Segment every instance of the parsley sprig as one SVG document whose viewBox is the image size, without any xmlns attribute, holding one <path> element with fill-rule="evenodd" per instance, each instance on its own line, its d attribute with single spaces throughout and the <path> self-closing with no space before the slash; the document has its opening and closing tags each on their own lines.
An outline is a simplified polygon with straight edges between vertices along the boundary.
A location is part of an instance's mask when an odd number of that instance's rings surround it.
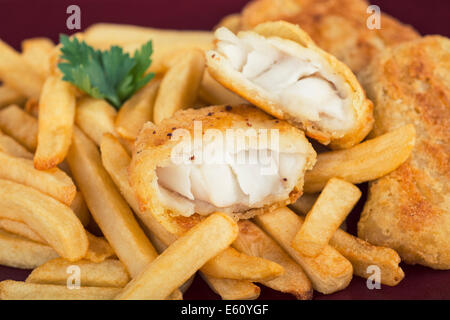
<svg viewBox="0 0 450 320">
<path fill-rule="evenodd" d="M 105 51 L 96 50 L 83 41 L 79 41 L 76 37 L 72 39 L 65 35 L 60 35 L 61 51 L 61 58 L 65 61 L 58 64 L 58 68 L 63 72 L 63 80 L 70 82 L 80 89 L 93 97 L 106 100 L 118 109 L 120 108 L 125 101 L 146 84 L 154 77 L 153 73 L 145 74 L 152 61 L 150 58 L 153 52 L 152 41 L 143 44 L 141 48 L 135 51 L 132 57 L 119 46 L 112 46 L 109 50 Z"/>
</svg>

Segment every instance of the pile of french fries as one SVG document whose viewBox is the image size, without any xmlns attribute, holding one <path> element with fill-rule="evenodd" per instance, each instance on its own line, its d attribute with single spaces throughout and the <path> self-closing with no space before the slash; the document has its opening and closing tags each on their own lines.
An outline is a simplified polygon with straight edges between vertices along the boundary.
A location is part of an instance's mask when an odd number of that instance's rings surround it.
<svg viewBox="0 0 450 320">
<path fill-rule="evenodd" d="M 398 254 L 392 249 L 374 246 L 345 232 L 340 227 L 362 195 L 355 184 L 379 178 L 395 169 L 410 156 L 416 134 L 413 126 L 406 126 L 348 149 L 321 153 L 315 166 L 305 177 L 304 194 L 292 208 L 285 207 L 249 220 L 235 221 L 223 213 L 214 213 L 181 236 L 174 235 L 163 228 L 150 213 L 142 210 L 128 181 L 128 169 L 135 139 L 144 123 L 150 121 L 158 123 L 180 109 L 210 105 L 243 103 L 243 99 L 218 84 L 206 71 L 203 51 L 212 47 L 212 32 L 171 31 L 119 25 L 98 24 L 75 36 L 102 50 L 116 43 L 131 51 L 152 38 L 155 52 L 151 69 L 157 76 L 127 101 L 118 112 L 105 101 L 88 97 L 63 79 L 57 67 L 59 48 L 46 38 L 27 39 L 22 43 L 22 52 L 18 52 L 0 40 L 0 265 L 33 270 L 24 282 L 8 280 L 0 282 L 0 299 L 181 299 L 197 271 L 221 299 L 257 299 L 260 293 L 257 283 L 302 299 L 312 299 L 313 289 L 326 295 L 346 288 L 354 275 L 369 278 L 368 267 L 374 264 L 381 269 L 381 283 L 391 286 L 398 284 L 404 277 Z M 80 287 L 76 290 L 69 289 L 70 266 L 79 267 Z"/>
</svg>

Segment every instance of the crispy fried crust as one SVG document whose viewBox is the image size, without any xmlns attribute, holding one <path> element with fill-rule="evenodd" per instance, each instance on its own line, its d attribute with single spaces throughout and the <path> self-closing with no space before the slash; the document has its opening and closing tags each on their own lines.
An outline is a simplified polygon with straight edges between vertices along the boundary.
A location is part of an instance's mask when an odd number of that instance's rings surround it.
<svg viewBox="0 0 450 320">
<path fill-rule="evenodd" d="M 187 217 L 181 217 L 182 212 L 173 212 L 165 208 L 158 197 L 159 191 L 155 167 L 170 163 L 172 150 L 180 141 L 171 139 L 171 134 L 177 129 L 187 129 L 193 138 L 194 134 L 194 121 L 201 121 L 203 132 L 207 129 L 213 128 L 223 132 L 227 129 L 242 129 L 246 130 L 250 127 L 257 129 L 279 129 L 279 145 L 280 151 L 300 152 L 306 155 L 305 171 L 312 168 L 315 162 L 316 153 L 305 137 L 302 131 L 293 127 L 286 122 L 274 119 L 256 108 L 246 105 L 239 106 L 218 106 L 178 111 L 173 117 L 166 119 L 158 125 L 149 122 L 145 124 L 137 139 L 133 156 L 129 171 L 131 185 L 135 191 L 141 208 L 150 210 L 164 227 L 173 233 L 179 234 L 183 233 L 203 218 L 197 214 Z M 237 219 L 247 219 L 259 214 L 265 213 L 294 202 L 302 194 L 303 184 L 303 174 L 301 176 L 287 199 L 259 208 L 252 209 L 245 212 L 228 212 Z"/>
<path fill-rule="evenodd" d="M 342 149 L 349 148 L 363 140 L 372 128 L 373 123 L 372 102 L 367 99 L 364 91 L 353 73 L 341 62 L 331 55 L 317 47 L 312 39 L 301 29 L 295 25 L 281 21 L 264 23 L 256 26 L 253 31 L 265 37 L 278 37 L 284 39 L 290 40 L 319 54 L 330 66 L 337 74 L 343 78 L 351 89 L 352 101 L 351 106 L 355 123 L 353 127 L 344 134 L 328 131 L 322 128 L 319 128 L 312 122 L 304 120 L 300 123 L 288 114 L 283 112 L 281 106 L 267 98 L 263 92 L 248 86 L 246 81 L 242 81 L 223 64 L 223 58 L 212 51 L 207 52 L 207 58 L 209 71 L 211 75 L 228 88 L 242 96 L 247 100 L 253 103 L 270 114 L 280 119 L 286 120 L 295 126 L 299 127 L 305 131 L 306 135 L 314 139 L 335 149 Z"/>
<path fill-rule="evenodd" d="M 411 27 L 403 24 L 386 14 L 382 13 L 381 18 L 381 29 L 369 29 L 366 23 L 370 15 L 367 11 L 369 3 L 363 0 L 253 0 L 242 10 L 240 25 L 242 29 L 251 29 L 262 22 L 282 20 L 297 24 L 308 33 L 318 46 L 335 56 L 346 64 L 357 74 L 371 61 L 376 54 L 393 45 L 418 38 L 419 34 Z"/>
<path fill-rule="evenodd" d="M 389 49 L 370 65 L 361 75 L 362 82 L 375 104 L 375 124 L 373 134 L 379 135 L 408 123 L 414 123 L 416 130 L 416 144 L 410 159 L 395 171 L 384 177 L 371 183 L 367 202 L 358 226 L 358 235 L 374 244 L 388 246 L 396 250 L 406 262 L 425 265 L 437 269 L 450 269 L 450 75 L 450 40 L 439 36 L 430 36 Z"/>
</svg>

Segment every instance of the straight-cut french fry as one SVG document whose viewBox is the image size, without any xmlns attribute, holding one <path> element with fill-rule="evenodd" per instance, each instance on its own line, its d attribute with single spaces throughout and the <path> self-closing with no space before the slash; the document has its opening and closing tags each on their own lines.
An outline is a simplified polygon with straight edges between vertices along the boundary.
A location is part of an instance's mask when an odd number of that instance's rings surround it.
<svg viewBox="0 0 450 320">
<path fill-rule="evenodd" d="M 138 224 L 131 210 L 116 188 L 113 182 L 103 167 L 101 161 L 100 154 L 94 142 L 85 136 L 79 129 L 75 127 L 72 144 L 68 154 L 67 159 L 75 180 L 83 195 L 92 215 L 110 244 L 119 258 L 124 264 L 132 277 L 138 275 L 158 254 L 151 244 Z"/>
<path fill-rule="evenodd" d="M 186 31 L 168 30 L 148 28 L 128 25 L 108 24 L 101 23 L 93 25 L 86 30 L 84 34 L 84 40 L 89 44 L 97 48 L 103 49 L 107 49 L 112 45 L 118 45 L 123 47 L 126 52 L 132 53 L 147 41 L 152 40 L 154 51 L 152 58 L 152 63 L 148 71 L 158 73 L 166 72 L 167 60 L 181 53 L 187 52 L 193 49 L 210 50 L 213 45 L 213 36 L 212 32 L 202 31 Z"/>
<path fill-rule="evenodd" d="M 33 98 L 29 98 L 25 103 L 24 107 L 25 111 L 37 119 L 39 115 L 39 101 Z"/>
<path fill-rule="evenodd" d="M 36 73 L 38 73 L 42 78 L 46 78 L 50 73 L 50 59 L 55 46 L 51 40 L 47 38 L 30 38 L 22 41 L 22 56 L 28 63 Z"/>
<path fill-rule="evenodd" d="M 37 169 L 44 170 L 55 167 L 65 159 L 71 142 L 74 122 L 76 97 L 75 99 L 75 91 L 71 84 L 63 80 L 58 76 L 52 76 L 47 78 L 42 90 L 42 93 L 39 104 L 39 112 L 38 143 L 34 159 L 34 164 Z"/>
<path fill-rule="evenodd" d="M 248 220 L 242 220 L 238 222 L 239 228 L 239 234 L 233 245 L 235 247 L 246 254 L 261 257 L 276 262 L 284 268 L 284 274 L 277 278 L 267 281 L 258 281 L 266 286 L 278 291 L 294 295 L 297 299 L 304 300 L 311 299 L 313 292 L 311 283 L 302 268 L 271 238 L 262 230 L 252 222 Z"/>
<path fill-rule="evenodd" d="M 267 281 L 272 280 L 280 276 L 284 273 L 283 267 L 276 263 L 261 257 L 244 254 L 232 248 L 229 248 L 206 263 L 201 269 L 202 272 L 206 274 L 217 278 L 221 278 L 241 280 L 243 279 L 251 281 Z"/>
<path fill-rule="evenodd" d="M 203 101 L 207 102 L 212 105 L 239 105 L 243 104 L 248 103 L 247 101 L 231 91 L 224 87 L 211 76 L 207 70 L 204 73 L 200 88 L 199 89 L 198 95 Z"/>
<path fill-rule="evenodd" d="M 99 146 L 104 133 L 115 133 L 114 122 L 117 112 L 109 103 L 102 99 L 97 99 L 90 97 L 83 97 L 78 101 L 76 110 L 75 121 L 76 125 L 90 138 Z"/>
<path fill-rule="evenodd" d="M 95 263 L 99 263 L 109 258 L 115 257 L 115 252 L 107 241 L 103 237 L 99 237 L 95 236 L 88 232 L 86 232 L 88 237 L 89 243 L 89 247 L 84 258 L 85 259 Z"/>
<path fill-rule="evenodd" d="M 290 246 L 295 235 L 303 223 L 303 219 L 285 206 L 272 212 L 254 217 L 257 224 L 282 246 L 285 251 L 302 267 L 310 279 L 315 290 L 325 294 L 329 294 L 343 289 L 347 287 L 352 278 L 353 270 L 351 263 L 331 246 L 327 245 L 322 253 L 316 257 L 308 257 L 301 254 Z"/>
<path fill-rule="evenodd" d="M 120 292 L 121 288 L 95 287 L 81 287 L 78 289 L 70 289 L 65 285 L 61 285 L 39 284 L 23 282 L 19 281 L 8 280 L 0 282 L 0 300 L 110 300 Z"/>
<path fill-rule="evenodd" d="M 1 230 L 0 231 L 0 265 L 24 269 L 33 269 L 50 260 L 57 258 L 59 256 L 54 249 L 47 245 L 35 242 L 14 234 Z"/>
<path fill-rule="evenodd" d="M 79 219 L 83 225 L 84 227 L 88 226 L 91 219 L 91 216 L 88 209 L 83 196 L 81 192 L 77 192 L 75 197 L 72 202 L 70 206 L 72 210 Z"/>
<path fill-rule="evenodd" d="M 0 219 L 0 229 L 2 229 L 8 232 L 25 238 L 42 244 L 48 245 L 46 241 L 37 233 L 24 223 L 19 221 L 9 219 L 5 219 L 4 218 Z"/>
<path fill-rule="evenodd" d="M 6 180 L 0 179 L 0 217 L 23 222 L 36 232 L 57 251 L 60 256 L 72 261 L 78 260 L 85 256 L 88 246 L 88 240 L 84 229 L 81 223 L 71 209 L 60 202 L 30 187 Z"/>
<path fill-rule="evenodd" d="M 15 157 L 19 157 L 27 159 L 33 159 L 33 154 L 30 152 L 24 147 L 19 143 L 9 136 L 5 134 L 0 130 L 0 151 L 3 152 L 7 153 Z"/>
<path fill-rule="evenodd" d="M 8 106 L 12 104 L 21 104 L 25 101 L 25 97 L 21 93 L 14 89 L 5 85 L 0 85 L 0 109 L 4 107 Z"/>
<path fill-rule="evenodd" d="M 0 110 L 0 129 L 6 134 L 13 138 L 30 151 L 33 152 L 35 151 L 37 144 L 38 121 L 32 116 L 27 113 L 22 109 L 16 105 L 12 105 Z"/>
<path fill-rule="evenodd" d="M 179 56 L 164 76 L 159 89 L 154 106 L 153 119 L 155 123 L 159 123 L 164 119 L 169 117 L 178 110 L 193 106 L 197 97 L 199 87 L 202 80 L 205 67 L 205 62 L 204 53 L 199 50 L 192 50 Z"/>
<path fill-rule="evenodd" d="M 119 111 L 115 120 L 115 128 L 117 133 L 124 139 L 130 140 L 134 141 L 143 125 L 145 122 L 153 120 L 153 107 L 161 80 L 155 79 L 141 89 L 124 104 Z"/>
<path fill-rule="evenodd" d="M 157 238 L 163 245 L 167 247 L 177 239 L 177 236 L 167 231 L 153 216 L 151 212 L 145 211 L 141 211 L 134 193 L 129 183 L 127 171 L 131 160 L 123 147 L 113 135 L 106 134 L 101 144 L 102 158 L 104 166 L 119 189 L 121 193 L 130 205 L 143 224 L 151 233 L 152 239 Z M 202 274 L 203 278 L 208 279 L 207 281 L 211 288 L 216 292 L 224 299 L 255 299 L 259 296 L 260 288 L 248 281 L 240 280 L 221 279 L 215 278 Z"/>
<path fill-rule="evenodd" d="M 297 213 L 305 215 L 310 211 L 318 197 L 318 194 L 313 194 L 303 193 L 299 199 L 294 203 L 288 206 Z"/>
<path fill-rule="evenodd" d="M 354 185 L 344 180 L 336 178 L 331 178 L 325 186 L 311 210 L 307 215 L 300 229 L 295 236 L 292 243 L 293 248 L 306 256 L 314 257 L 320 254 L 333 236 L 336 231 L 351 211 L 361 196 L 361 191 Z"/>
<path fill-rule="evenodd" d="M 221 213 L 214 213 L 204 220 L 192 228 L 170 246 L 160 255 L 138 276 L 130 282 L 116 298 L 124 300 L 137 299 L 149 299 L 156 300 L 165 299 L 168 295 L 185 282 L 204 264 L 226 248 L 235 240 L 238 233 L 238 225 L 228 216 Z"/>
<path fill-rule="evenodd" d="M 111 287 L 122 288 L 131 280 L 124 266 L 119 260 L 109 259 L 99 263 L 95 263 L 87 260 L 82 260 L 75 262 L 71 262 L 57 257 L 57 259 L 51 260 L 33 270 L 31 274 L 27 277 L 26 282 L 31 283 L 43 284 L 66 285 L 67 283 L 68 275 L 67 271 L 70 266 L 74 265 L 80 268 L 80 285 L 84 287 Z"/>
<path fill-rule="evenodd" d="M 0 151 L 0 179 L 4 179 L 16 182 L 33 188 L 69 206 L 70 206 L 76 195 L 76 188 L 71 178 L 66 175 L 63 171 L 58 168 L 54 168 L 44 171 L 38 170 L 34 168 L 32 160 L 15 157 Z"/>
<path fill-rule="evenodd" d="M 397 285 L 404 277 L 404 273 L 399 264 L 401 261 L 400 256 L 392 249 L 384 247 L 375 246 L 361 239 L 351 235 L 342 230 L 338 229 L 330 240 L 330 244 L 351 262 L 353 266 L 354 274 L 364 278 L 370 277 L 373 273 L 367 268 L 374 265 L 379 267 L 381 272 L 381 283 L 386 285 L 393 286 Z"/>
<path fill-rule="evenodd" d="M 312 170 L 306 172 L 304 188 L 304 192 L 311 193 L 317 192 L 323 189 L 328 180 L 333 177 L 341 178 L 349 182 L 356 184 L 376 179 L 389 173 L 401 165 L 410 155 L 415 143 L 415 130 L 414 125 L 410 124 L 369 140 L 348 149 L 327 152 L 318 154 L 316 163 Z"/>
<path fill-rule="evenodd" d="M 43 78 L 36 72 L 32 68 L 24 58 L 4 41 L 0 40 L 0 79 L 3 83 L 29 98 L 39 99 L 40 94 L 43 83 Z"/>
</svg>

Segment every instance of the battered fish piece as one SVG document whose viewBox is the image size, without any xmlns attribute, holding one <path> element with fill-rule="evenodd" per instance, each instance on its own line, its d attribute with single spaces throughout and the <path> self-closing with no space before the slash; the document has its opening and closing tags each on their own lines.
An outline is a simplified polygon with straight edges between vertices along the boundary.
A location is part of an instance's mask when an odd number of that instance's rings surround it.
<svg viewBox="0 0 450 320">
<path fill-rule="evenodd" d="M 283 20 L 297 24 L 308 33 L 318 46 L 330 53 L 346 64 L 357 74 L 380 52 L 390 46 L 421 37 L 412 27 L 403 24 L 389 15 L 382 13 L 381 18 L 381 29 L 370 30 L 366 23 L 370 15 L 367 11 L 369 3 L 363 0 L 256 0 L 249 3 L 242 12 L 240 24 L 242 29 L 252 29 L 261 22 Z"/>
<path fill-rule="evenodd" d="M 363 90 L 356 78 L 349 68 L 334 57 L 317 47 L 308 35 L 297 26 L 283 21 L 264 23 L 255 27 L 254 31 L 241 32 L 236 35 L 225 28 L 220 28 L 214 33 L 217 40 L 216 48 L 206 53 L 208 68 L 211 75 L 223 85 L 277 118 L 286 120 L 295 126 L 305 130 L 307 135 L 326 145 L 330 144 L 332 148 L 348 148 L 363 140 L 373 126 L 372 103 L 367 99 Z"/>
<path fill-rule="evenodd" d="M 406 262 L 413 264 L 420 264 L 437 269 L 450 269 L 450 85 L 450 39 L 438 36 L 429 36 L 388 49 L 361 74 L 362 82 L 375 105 L 375 124 L 373 134 L 379 135 L 409 123 L 414 124 L 416 129 L 416 142 L 411 158 L 396 170 L 382 178 L 370 183 L 369 194 L 358 227 L 358 236 L 376 245 L 387 246 L 395 249 Z"/>
<path fill-rule="evenodd" d="M 167 230 L 176 233 L 186 225 L 193 225 L 204 216 L 217 211 L 228 213 L 237 219 L 245 219 L 294 202 L 302 193 L 304 172 L 314 166 L 316 154 L 303 132 L 285 122 L 273 118 L 256 108 L 246 105 L 240 106 L 217 106 L 179 111 L 173 117 L 164 120 L 158 125 L 148 122 L 139 134 L 129 171 L 131 184 L 142 208 L 150 210 L 158 220 Z"/>
</svg>

